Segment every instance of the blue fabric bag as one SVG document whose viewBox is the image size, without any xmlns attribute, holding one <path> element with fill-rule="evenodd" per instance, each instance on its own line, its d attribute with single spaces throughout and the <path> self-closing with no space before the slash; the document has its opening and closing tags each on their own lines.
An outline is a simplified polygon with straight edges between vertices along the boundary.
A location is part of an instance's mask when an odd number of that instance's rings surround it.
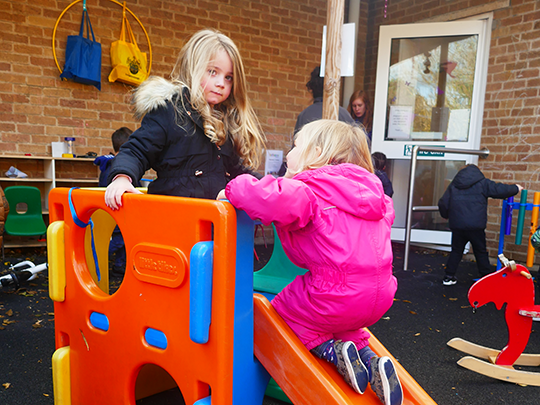
<svg viewBox="0 0 540 405">
<path fill-rule="evenodd" d="M 101 91 L 101 44 L 96 42 L 87 10 L 84 7 L 81 22 L 79 35 L 71 35 L 67 37 L 66 54 L 66 59 L 63 71 L 60 77 L 66 79 L 70 79 L 79 83 L 92 85 Z M 83 34 L 85 21 L 86 23 L 86 39 Z M 92 40 L 88 37 L 92 33 Z"/>
</svg>

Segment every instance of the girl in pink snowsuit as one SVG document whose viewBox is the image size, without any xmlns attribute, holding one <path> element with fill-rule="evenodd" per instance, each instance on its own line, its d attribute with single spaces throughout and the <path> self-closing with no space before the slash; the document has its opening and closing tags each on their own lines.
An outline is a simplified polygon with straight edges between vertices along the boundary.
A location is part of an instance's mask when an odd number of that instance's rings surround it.
<svg viewBox="0 0 540 405">
<path fill-rule="evenodd" d="M 308 349 L 317 356 L 335 364 L 343 378 L 361 395 L 369 383 L 385 405 L 400 405 L 404 395 L 392 361 L 387 357 L 378 358 L 368 346 L 369 333 L 363 329 L 377 322 L 392 305 L 398 282 L 392 273 L 391 226 L 395 217 L 392 200 L 384 194 L 382 184 L 374 172 L 366 136 L 362 129 L 340 121 L 320 120 L 308 124 L 297 134 L 294 147 L 287 156 L 288 170 L 284 178 L 265 177 L 259 181 L 252 176 L 241 175 L 230 182 L 217 198 L 226 198 L 236 207 L 245 211 L 253 219 L 259 219 L 265 226 L 274 223 L 285 252 L 293 263 L 308 270 L 305 275 L 299 276 L 272 300 L 272 305 Z"/>
</svg>

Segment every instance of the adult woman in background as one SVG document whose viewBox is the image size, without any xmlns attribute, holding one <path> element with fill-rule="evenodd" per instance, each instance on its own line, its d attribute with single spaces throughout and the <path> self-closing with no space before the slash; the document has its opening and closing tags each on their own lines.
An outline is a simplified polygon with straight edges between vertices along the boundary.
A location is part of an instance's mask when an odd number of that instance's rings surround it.
<svg viewBox="0 0 540 405">
<path fill-rule="evenodd" d="M 358 123 L 362 124 L 369 139 L 371 145 L 372 133 L 373 111 L 372 103 L 370 99 L 366 92 L 362 90 L 357 90 L 351 95 L 348 107 L 347 109 L 353 119 Z"/>
</svg>

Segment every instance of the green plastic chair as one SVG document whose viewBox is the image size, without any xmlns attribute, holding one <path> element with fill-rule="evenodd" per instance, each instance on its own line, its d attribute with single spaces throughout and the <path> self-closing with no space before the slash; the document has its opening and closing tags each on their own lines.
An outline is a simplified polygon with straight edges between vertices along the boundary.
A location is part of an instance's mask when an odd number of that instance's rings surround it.
<svg viewBox="0 0 540 405">
<path fill-rule="evenodd" d="M 6 234 L 14 236 L 38 236 L 46 234 L 47 228 L 42 215 L 41 194 L 39 188 L 28 186 L 12 186 L 5 189 L 4 192 L 10 206 L 10 210 L 5 222 L 5 230 Z M 26 208 L 21 210 L 21 205 Z M 2 252 L 4 247 L 2 244 Z"/>
<path fill-rule="evenodd" d="M 299 267 L 292 263 L 286 255 L 284 251 L 276 230 L 272 223 L 274 234 L 274 246 L 272 254 L 267 264 L 260 270 L 254 273 L 254 290 L 260 292 L 264 292 L 273 294 L 277 294 L 283 290 L 289 283 L 293 281 L 296 276 L 305 274 L 307 270 Z"/>
</svg>

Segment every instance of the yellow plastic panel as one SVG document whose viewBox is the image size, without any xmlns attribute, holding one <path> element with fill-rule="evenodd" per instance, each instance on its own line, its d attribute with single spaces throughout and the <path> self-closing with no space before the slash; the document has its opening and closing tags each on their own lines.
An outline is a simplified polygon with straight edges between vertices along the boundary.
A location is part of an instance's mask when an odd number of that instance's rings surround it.
<svg viewBox="0 0 540 405">
<path fill-rule="evenodd" d="M 52 357 L 53 380 L 54 390 L 54 395 L 55 405 L 71 405 L 71 395 L 70 372 L 70 346 L 64 346 L 55 351 Z"/>
<path fill-rule="evenodd" d="M 58 302 L 63 302 L 65 298 L 66 279 L 64 245 L 64 221 L 55 221 L 47 228 L 47 250 L 49 265 L 49 295 L 52 300 Z"/>
</svg>

